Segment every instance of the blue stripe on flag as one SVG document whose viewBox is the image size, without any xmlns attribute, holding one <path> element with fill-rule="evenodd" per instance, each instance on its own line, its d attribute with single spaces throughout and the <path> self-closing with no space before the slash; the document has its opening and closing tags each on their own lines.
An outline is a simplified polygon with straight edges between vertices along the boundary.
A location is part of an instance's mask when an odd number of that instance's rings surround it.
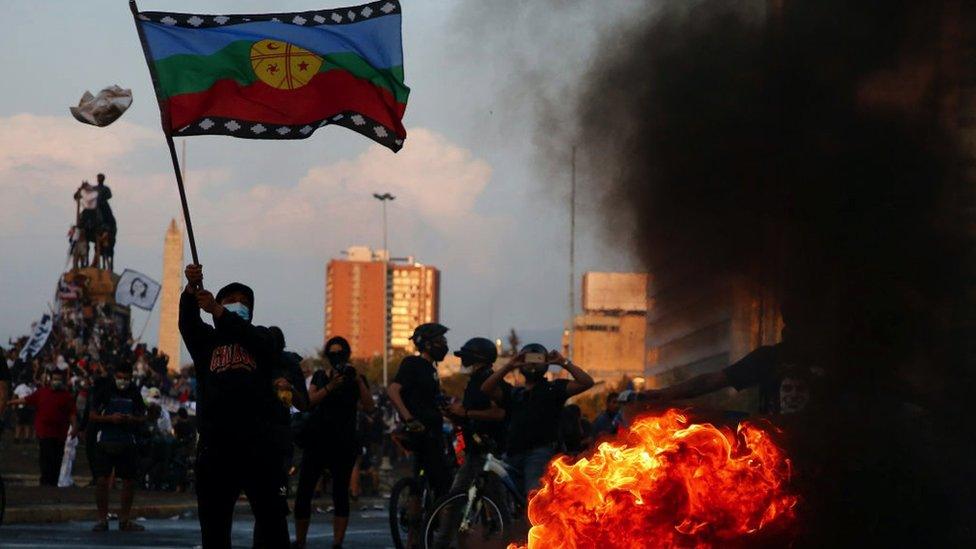
<svg viewBox="0 0 976 549">
<path fill-rule="evenodd" d="M 154 61 L 181 54 L 208 55 L 215 53 L 235 41 L 273 39 L 284 41 L 321 55 L 349 52 L 358 54 L 376 68 L 384 69 L 403 65 L 401 34 L 401 16 L 396 14 L 343 25 L 301 26 L 275 22 L 253 22 L 222 27 L 194 29 L 141 21 Z"/>
</svg>

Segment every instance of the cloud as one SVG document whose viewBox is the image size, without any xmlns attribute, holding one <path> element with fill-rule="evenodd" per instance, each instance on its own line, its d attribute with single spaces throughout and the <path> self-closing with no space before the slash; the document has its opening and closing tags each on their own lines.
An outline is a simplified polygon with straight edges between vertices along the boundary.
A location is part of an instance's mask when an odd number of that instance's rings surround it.
<svg viewBox="0 0 976 549">
<path fill-rule="evenodd" d="M 120 121 L 107 128 L 97 128 L 81 124 L 68 117 L 42 116 L 26 113 L 6 117 L 0 117 L 0 173 L 15 170 L 26 170 L 39 173 L 67 170 L 89 171 L 127 154 L 149 139 L 159 139 L 158 133 L 124 121 Z"/>
<path fill-rule="evenodd" d="M 209 238 L 217 237 L 229 245 L 241 249 L 273 249 L 281 253 L 317 253 L 329 256 L 351 244 L 374 244 L 380 240 L 380 205 L 371 195 L 375 192 L 391 192 L 397 199 L 389 205 L 391 250 L 395 253 L 420 253 L 422 248 L 458 251 L 469 246 L 472 238 L 488 244 L 491 226 L 504 226 L 504 219 L 478 214 L 476 202 L 491 180 L 492 170 L 488 163 L 434 131 L 413 127 L 404 150 L 395 155 L 375 144 L 354 159 L 313 167 L 293 186 L 264 184 L 222 196 L 208 211 L 233 212 L 230 217 L 207 219 L 201 223 L 211 224 Z"/>
</svg>

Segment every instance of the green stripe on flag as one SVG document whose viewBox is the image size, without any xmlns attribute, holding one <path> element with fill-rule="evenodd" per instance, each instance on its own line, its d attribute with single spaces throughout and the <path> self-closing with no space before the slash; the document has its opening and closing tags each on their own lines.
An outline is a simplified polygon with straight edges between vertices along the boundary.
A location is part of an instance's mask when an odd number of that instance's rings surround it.
<svg viewBox="0 0 976 549">
<path fill-rule="evenodd" d="M 247 86 L 259 81 L 251 66 L 250 52 L 253 41 L 236 41 L 210 56 L 187 55 L 183 54 L 171 56 L 155 62 L 156 70 L 160 88 L 164 98 L 168 98 L 187 93 L 195 93 L 207 90 L 220 80 L 232 79 L 242 86 Z M 409 88 L 403 84 L 404 78 L 404 71 L 402 66 L 385 69 L 376 69 L 355 53 L 340 53 L 325 56 L 320 72 L 332 70 L 344 70 L 359 78 L 390 91 L 399 103 L 405 103 L 409 94 Z"/>
</svg>

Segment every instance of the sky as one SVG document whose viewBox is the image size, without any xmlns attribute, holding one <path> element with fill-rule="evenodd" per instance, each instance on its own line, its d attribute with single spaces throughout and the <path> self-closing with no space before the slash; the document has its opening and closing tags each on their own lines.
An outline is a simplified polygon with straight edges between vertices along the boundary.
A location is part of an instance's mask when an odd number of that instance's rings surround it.
<svg viewBox="0 0 976 549">
<path fill-rule="evenodd" d="M 503 337 L 511 329 L 553 347 L 569 316 L 569 165 L 537 147 L 539 104 L 555 100 L 584 73 L 598 36 L 633 8 L 621 0 L 602 3 L 569 2 L 561 17 L 548 17 L 545 2 L 507 12 L 485 13 L 493 3 L 440 0 L 403 0 L 405 79 L 412 91 L 404 121 L 409 137 L 398 155 L 342 127 L 325 127 L 306 140 L 281 142 L 209 136 L 187 138 L 187 191 L 199 253 L 208 285 L 215 288 L 234 279 L 249 283 L 256 291 L 255 323 L 282 326 L 290 348 L 308 354 L 322 344 L 325 264 L 351 245 L 381 246 L 381 209 L 372 192 L 390 192 L 398 197 L 389 206 L 389 246 L 393 256 L 411 255 L 442 270 L 441 317 L 453 348 L 472 336 Z M 75 214 L 72 194 L 82 180 L 105 172 L 119 226 L 115 271 L 131 268 L 161 278 L 163 238 L 170 219 L 181 216 L 178 196 L 147 69 L 125 0 L 19 2 L 0 0 L 0 71 L 0 281 L 0 344 L 23 333 L 47 309 L 66 260 L 66 234 Z M 637 270 L 624 245 L 608 236 L 593 206 L 597 198 L 584 192 L 577 196 L 577 277 L 586 270 Z M 336 7 L 354 2 L 221 0 L 185 1 L 140 1 L 141 10 L 217 13 L 285 12 Z M 83 94 L 113 84 L 133 89 L 134 104 L 119 121 L 103 129 L 76 123 L 67 109 Z M 133 310 L 133 331 L 151 345 L 156 342 L 158 308 L 151 314 Z"/>
</svg>

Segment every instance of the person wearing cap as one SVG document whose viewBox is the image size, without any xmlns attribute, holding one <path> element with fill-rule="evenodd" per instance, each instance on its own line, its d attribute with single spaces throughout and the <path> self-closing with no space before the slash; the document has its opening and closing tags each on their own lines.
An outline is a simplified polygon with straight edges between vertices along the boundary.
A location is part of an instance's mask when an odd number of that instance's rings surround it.
<svg viewBox="0 0 976 549">
<path fill-rule="evenodd" d="M 197 414 L 200 436 L 196 466 L 198 516 L 201 527 L 202 544 L 205 549 L 230 547 L 234 508 L 241 491 L 246 495 L 266 547 L 287 547 L 289 543 L 286 515 L 280 504 L 278 475 L 274 474 L 280 464 L 280 456 L 274 444 L 272 421 L 276 397 L 272 376 L 279 357 L 273 334 L 268 328 L 254 325 L 251 321 L 255 304 L 253 290 L 239 281 L 226 285 L 215 296 L 203 288 L 203 270 L 201 265 L 187 265 L 185 272 L 187 285 L 181 297 L 179 324 L 181 336 L 192 358 L 197 380 Z M 200 311 L 210 313 L 214 325 L 204 323 Z"/>
<path fill-rule="evenodd" d="M 502 368 L 492 374 L 482 385 L 482 390 L 505 409 L 508 419 L 508 434 L 506 444 L 506 461 L 515 471 L 514 477 L 526 495 L 537 487 L 548 463 L 555 453 L 562 409 L 567 399 L 592 387 L 594 383 L 593 378 L 581 368 L 564 357 L 556 350 L 549 352 L 542 344 L 533 343 L 527 345 Z M 502 383 L 505 376 L 518 368 L 525 380 L 524 386 L 508 390 Z M 573 376 L 571 380 L 561 379 L 550 381 L 545 377 L 550 364 L 559 365 Z"/>
<path fill-rule="evenodd" d="M 134 481 L 137 475 L 138 455 L 136 437 L 139 425 L 146 421 L 146 407 L 140 392 L 132 381 L 132 365 L 124 364 L 115 369 L 113 383 L 105 385 L 92 395 L 88 422 L 99 427 L 92 466 L 96 481 L 96 501 L 98 517 L 93 531 L 103 532 L 108 530 L 109 479 L 114 472 L 115 478 L 122 480 L 121 508 L 119 514 L 119 531 L 143 531 L 143 527 L 132 521 L 130 516 L 134 495 Z"/>
</svg>

